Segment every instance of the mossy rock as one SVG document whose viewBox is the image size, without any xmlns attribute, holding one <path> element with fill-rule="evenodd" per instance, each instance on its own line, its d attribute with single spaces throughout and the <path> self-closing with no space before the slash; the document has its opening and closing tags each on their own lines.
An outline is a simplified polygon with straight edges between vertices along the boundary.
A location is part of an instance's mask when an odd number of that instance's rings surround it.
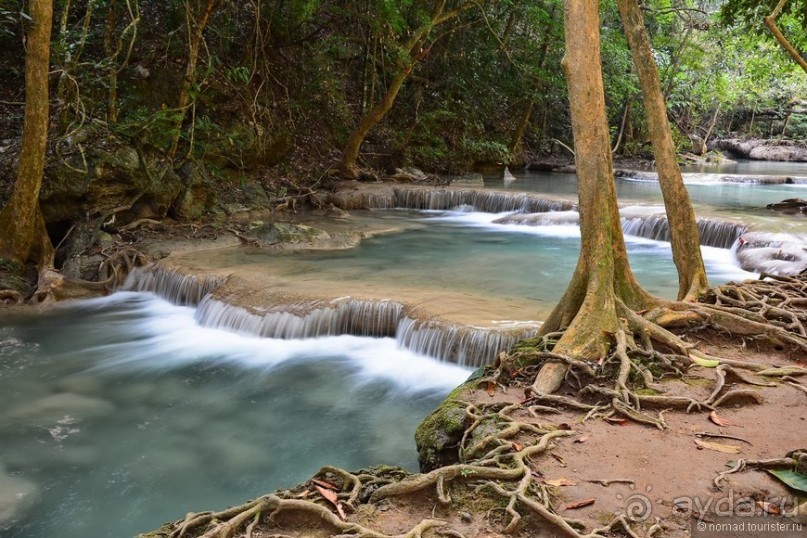
<svg viewBox="0 0 807 538">
<path fill-rule="evenodd" d="M 140 218 L 162 218 L 172 206 L 183 189 L 183 180 L 173 172 L 173 164 L 161 154 L 146 151 L 139 153 L 134 146 L 125 142 L 110 132 L 97 127 L 85 127 L 62 144 L 61 150 L 64 160 L 53 155 L 49 155 L 40 198 L 40 203 L 46 223 L 74 221 L 77 216 L 102 214 L 112 208 L 129 205 L 137 195 L 141 195 L 132 211 L 118 213 L 116 217 L 119 223 Z"/>
<path fill-rule="evenodd" d="M 415 434 L 416 445 L 418 450 L 420 468 L 422 472 L 427 472 L 436 468 L 459 462 L 459 444 L 467 426 L 466 407 L 465 399 L 467 394 L 476 390 L 474 381 L 468 380 L 453 391 L 449 395 L 418 427 Z"/>
<path fill-rule="evenodd" d="M 277 243 L 308 244 L 313 244 L 330 238 L 329 234 L 323 230 L 304 225 L 287 223 L 276 222 L 267 224 L 262 223 L 249 231 L 262 241 L 272 244 Z"/>
<path fill-rule="evenodd" d="M 183 165 L 177 172 L 183 188 L 175 201 L 174 206 L 177 216 L 188 219 L 199 219 L 205 211 L 216 204 L 216 197 L 213 180 L 202 163 L 191 161 Z"/>
</svg>

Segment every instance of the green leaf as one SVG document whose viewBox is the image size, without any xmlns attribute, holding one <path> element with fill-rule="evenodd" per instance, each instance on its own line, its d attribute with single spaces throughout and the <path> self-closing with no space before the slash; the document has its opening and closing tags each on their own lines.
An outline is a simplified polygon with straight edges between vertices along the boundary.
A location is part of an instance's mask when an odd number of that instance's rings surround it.
<svg viewBox="0 0 807 538">
<path fill-rule="evenodd" d="M 720 361 L 703 358 L 692 354 L 690 354 L 690 359 L 696 364 L 703 367 L 710 368 L 715 368 L 720 365 Z"/>
<path fill-rule="evenodd" d="M 769 470 L 769 472 L 782 482 L 791 488 L 807 493 L 807 476 L 797 472 L 789 470 Z"/>
</svg>

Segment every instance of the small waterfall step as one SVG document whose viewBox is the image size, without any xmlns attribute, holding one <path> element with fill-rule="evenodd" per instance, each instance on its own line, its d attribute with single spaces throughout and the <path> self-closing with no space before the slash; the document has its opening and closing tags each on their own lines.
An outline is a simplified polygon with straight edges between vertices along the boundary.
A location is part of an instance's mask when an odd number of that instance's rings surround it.
<svg viewBox="0 0 807 538">
<path fill-rule="evenodd" d="M 696 222 L 699 233 L 701 245 L 726 249 L 730 249 L 743 233 L 747 231 L 746 227 L 737 223 L 710 218 L 697 217 Z M 638 217 L 622 217 L 622 226 L 624 234 L 660 241 L 670 242 L 670 231 L 668 219 L 663 215 L 650 215 Z"/>
<path fill-rule="evenodd" d="M 129 274 L 120 288 L 123 291 L 144 291 L 151 292 L 174 304 L 181 306 L 197 306 L 203 298 L 224 283 L 225 279 L 213 276 L 201 276 L 189 274 L 184 274 L 175 269 L 168 269 L 158 264 L 152 264 L 147 266 L 134 268 Z"/>
<path fill-rule="evenodd" d="M 431 187 L 403 187 L 387 185 L 374 185 L 352 190 L 341 190 L 326 196 L 326 201 L 341 209 L 385 209 L 448 210 L 463 206 L 471 206 L 477 211 L 491 213 L 514 211 L 530 213 L 573 210 L 577 204 L 571 201 L 551 198 L 523 192 L 509 192 L 481 189 L 471 189 L 448 187 L 437 188 Z"/>
<path fill-rule="evenodd" d="M 394 300 L 370 300 L 345 297 L 334 299 L 319 299 L 292 297 L 282 291 L 274 292 L 265 290 L 257 294 L 238 278 L 186 274 L 175 268 L 168 268 L 158 263 L 132 271 L 121 289 L 152 292 L 175 304 L 196 306 L 194 317 L 199 325 L 260 337 L 283 339 L 296 339 L 349 334 L 366 337 L 395 337 L 399 348 L 464 366 L 477 367 L 491 363 L 499 353 L 508 349 L 518 341 L 536 334 L 539 325 L 531 321 L 504 327 L 474 327 L 436 318 L 428 313 Z"/>
</svg>

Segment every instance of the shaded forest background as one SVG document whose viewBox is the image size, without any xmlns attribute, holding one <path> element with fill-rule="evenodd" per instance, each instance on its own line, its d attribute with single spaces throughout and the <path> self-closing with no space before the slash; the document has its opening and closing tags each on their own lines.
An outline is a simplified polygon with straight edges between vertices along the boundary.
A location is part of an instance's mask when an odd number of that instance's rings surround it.
<svg viewBox="0 0 807 538">
<path fill-rule="evenodd" d="M 289 0 L 170 0 L 162 3 L 133 0 L 63 0 L 55 2 L 51 62 L 51 115 L 48 161 L 40 202 L 55 245 L 78 217 L 97 218 L 112 208 L 130 204 L 129 213 L 117 211 L 124 222 L 142 218 L 197 218 L 213 210 L 214 188 L 234 184 L 248 198 L 281 197 L 294 187 L 315 185 L 331 177 L 361 119 L 380 104 L 399 78 L 403 81 L 390 110 L 368 133 L 357 162 L 370 179 L 407 165 L 433 172 L 460 174 L 484 164 L 522 166 L 539 157 L 569 154 L 562 144 L 572 145 L 565 82 L 559 65 L 563 50 L 562 4 L 558 1 L 453 2 Z M 807 139 L 807 84 L 804 75 L 767 32 L 761 19 L 774 5 L 747 0 L 729 3 L 652 0 L 643 6 L 679 151 L 704 151 L 703 140 L 729 136 Z M 615 2 L 608 0 L 602 6 L 603 63 L 609 121 L 615 154 L 650 158 L 650 149 L 637 81 Z M 23 111 L 25 8 L 22 1 L 4 0 L 0 5 L 0 202 L 8 198 L 15 174 Z M 804 3 L 790 1 L 777 22 L 799 50 L 807 50 Z M 436 25 L 432 15 L 441 7 L 454 15 Z"/>
</svg>

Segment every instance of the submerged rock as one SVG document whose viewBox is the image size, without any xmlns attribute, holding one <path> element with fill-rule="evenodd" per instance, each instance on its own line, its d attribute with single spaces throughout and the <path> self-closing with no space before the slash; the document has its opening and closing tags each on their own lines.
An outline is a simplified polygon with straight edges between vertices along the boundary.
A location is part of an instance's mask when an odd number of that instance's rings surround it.
<svg viewBox="0 0 807 538">
<path fill-rule="evenodd" d="M 790 198 L 777 203 L 772 203 L 765 206 L 770 210 L 790 214 L 807 213 L 807 200 L 798 198 Z"/>
<path fill-rule="evenodd" d="M 19 477 L 12 476 L 7 473 L 4 468 L 0 464 L 0 530 L 5 529 L 4 524 L 9 523 L 34 504 L 38 495 L 38 487 L 34 483 Z"/>
<path fill-rule="evenodd" d="M 472 173 L 466 175 L 453 177 L 450 181 L 450 186 L 461 187 L 472 187 L 480 188 L 484 187 L 484 179 L 482 174 L 478 173 Z"/>
</svg>

